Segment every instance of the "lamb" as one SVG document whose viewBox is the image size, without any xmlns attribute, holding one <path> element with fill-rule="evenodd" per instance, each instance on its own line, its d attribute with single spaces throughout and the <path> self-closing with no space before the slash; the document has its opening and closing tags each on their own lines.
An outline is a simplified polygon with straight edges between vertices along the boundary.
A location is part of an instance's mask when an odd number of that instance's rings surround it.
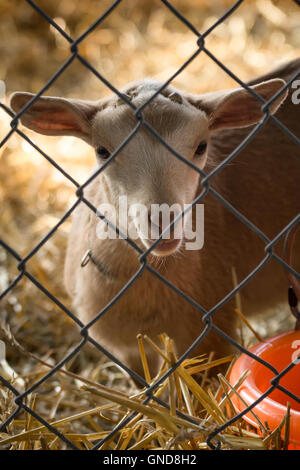
<svg viewBox="0 0 300 470">
<path fill-rule="evenodd" d="M 120 298 L 88 329 L 91 336 L 109 351 L 139 374 L 143 375 L 137 348 L 136 335 L 141 332 L 156 340 L 158 334 L 165 332 L 174 339 L 178 355 L 184 353 L 204 329 L 203 312 L 213 310 L 211 320 L 214 328 L 204 335 L 193 354 L 215 351 L 218 357 L 229 352 L 231 345 L 218 334 L 217 328 L 234 339 L 236 334 L 236 319 L 234 298 L 221 302 L 233 288 L 231 270 L 235 268 L 239 281 L 245 279 L 266 256 L 265 248 L 266 242 L 223 205 L 218 193 L 271 240 L 300 212 L 299 190 L 300 162 L 297 144 L 269 120 L 231 163 L 215 173 L 209 184 L 210 189 L 199 202 L 204 204 L 204 243 L 201 249 L 188 251 L 184 220 L 179 219 L 170 231 L 168 239 L 162 238 L 148 254 L 140 259 L 141 253 L 149 249 L 154 241 L 148 232 L 135 240 L 139 251 L 120 237 L 100 239 L 97 230 L 106 224 L 82 201 L 74 212 L 65 265 L 65 283 L 75 310 L 84 324 L 92 321 L 140 269 L 139 276 Z M 187 165 L 158 140 L 143 123 L 135 130 L 138 122 L 130 103 L 138 109 L 160 88 L 161 83 L 147 78 L 130 84 L 121 91 L 129 105 L 116 95 L 95 102 L 53 97 L 41 97 L 20 117 L 22 124 L 39 133 L 47 135 L 71 135 L 86 140 L 95 150 L 98 168 L 104 164 L 132 131 L 134 136 L 109 163 L 84 189 L 84 198 L 97 208 L 106 204 L 118 208 L 120 197 L 126 196 L 129 206 L 139 204 L 146 208 L 148 220 L 152 220 L 151 205 L 174 205 L 181 210 L 203 192 L 201 178 L 194 166 L 208 173 L 218 166 L 238 145 L 262 118 L 261 103 L 242 88 L 198 95 L 180 91 L 169 85 L 143 108 L 144 119 L 173 149 L 191 164 Z M 250 315 L 285 300 L 288 283 L 283 265 L 271 258 L 241 290 L 244 313 Z M 300 68 L 300 59 L 285 64 L 264 76 L 251 81 L 248 85 L 266 101 L 273 97 Z M 299 108 L 291 102 L 291 89 L 279 95 L 269 108 L 287 128 L 299 135 Z M 11 98 L 11 107 L 17 114 L 34 95 L 17 91 Z M 158 370 L 157 358 L 148 350 L 148 356 L 152 375 Z M 166 231 L 169 225 L 160 218 L 154 223 L 160 235 Z M 188 301 L 158 277 L 162 277 L 190 298 L 194 303 Z M 281 256 L 282 240 L 273 248 Z M 190 220 L 195 226 L 196 210 L 194 206 Z M 170 220 L 174 222 L 179 213 L 177 208 Z M 132 215 L 133 226 L 137 226 L 136 215 Z"/>
</svg>

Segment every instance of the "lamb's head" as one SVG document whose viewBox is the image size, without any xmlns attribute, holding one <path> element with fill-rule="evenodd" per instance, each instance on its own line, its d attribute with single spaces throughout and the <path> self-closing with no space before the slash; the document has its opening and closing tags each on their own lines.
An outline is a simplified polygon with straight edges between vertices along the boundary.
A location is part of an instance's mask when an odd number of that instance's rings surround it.
<svg viewBox="0 0 300 470">
<path fill-rule="evenodd" d="M 37 132 L 48 135 L 72 135 L 83 139 L 94 147 L 98 164 L 102 166 L 111 157 L 102 174 L 105 184 L 99 187 L 99 191 L 107 190 L 109 200 L 117 209 L 123 196 L 127 197 L 128 220 L 132 221 L 142 244 L 148 248 L 164 230 L 164 237 L 157 245 L 152 253 L 158 256 L 166 256 L 176 251 L 180 246 L 184 237 L 186 217 L 178 221 L 170 232 L 166 231 L 171 221 L 182 212 L 185 206 L 194 200 L 199 186 L 199 174 L 193 166 L 203 170 L 208 159 L 210 135 L 218 129 L 246 127 L 255 124 L 262 118 L 261 103 L 243 88 L 199 95 L 180 92 L 170 85 L 166 87 L 151 100 L 162 84 L 154 80 L 149 79 L 131 83 L 121 91 L 129 104 L 116 95 L 96 102 L 52 97 L 41 97 L 30 106 L 20 117 L 22 124 Z M 286 82 L 280 79 L 274 79 L 258 84 L 251 88 L 265 100 L 269 100 Z M 11 96 L 11 107 L 18 114 L 34 95 L 17 92 Z M 283 92 L 270 106 L 270 112 L 274 113 L 286 96 Z M 189 165 L 174 155 L 171 149 L 193 165 Z M 121 146 L 119 153 L 111 158 L 112 153 Z M 142 113 L 135 110 L 142 105 Z M 152 134 L 152 128 L 157 135 Z"/>
</svg>

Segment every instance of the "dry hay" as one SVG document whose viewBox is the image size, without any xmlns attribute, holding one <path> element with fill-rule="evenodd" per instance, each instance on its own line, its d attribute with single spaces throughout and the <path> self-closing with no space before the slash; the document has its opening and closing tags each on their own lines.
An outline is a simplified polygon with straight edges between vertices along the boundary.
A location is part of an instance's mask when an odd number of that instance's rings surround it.
<svg viewBox="0 0 300 470">
<path fill-rule="evenodd" d="M 206 440 L 209 434 L 236 415 L 231 398 L 248 374 L 247 370 L 233 387 L 226 379 L 234 360 L 233 355 L 218 360 L 214 360 L 203 355 L 183 362 L 154 392 L 154 397 L 167 399 L 168 409 L 155 401 L 143 403 L 146 398 L 145 390 L 136 391 L 125 374 L 115 369 L 115 365 L 102 360 L 95 369 L 88 361 L 84 368 L 84 375 L 78 375 L 64 367 L 37 390 L 26 397 L 26 405 L 38 413 L 67 438 L 81 449 L 90 449 L 100 440 L 107 438 L 99 449 L 125 450 L 162 449 L 191 450 L 202 450 L 209 449 Z M 216 437 L 222 449 L 243 449 L 258 450 L 287 448 L 289 432 L 289 408 L 285 417 L 277 429 L 270 431 L 266 422 L 262 423 L 255 413 L 251 412 L 259 426 L 259 434 L 241 419 L 229 426 Z M 63 449 L 67 446 L 56 436 L 29 414 L 22 412 L 0 435 L 0 448 L 14 450 L 37 449 L 53 450 Z M 146 379 L 150 384 L 159 379 L 177 359 L 174 350 L 173 342 L 165 335 L 160 335 L 160 346 L 147 337 L 138 337 L 140 352 Z M 51 361 L 38 359 L 19 345 L 8 330 L 2 324 L 2 330 L 12 346 L 23 356 L 27 356 L 36 361 L 30 373 L 17 378 L 10 377 L 13 385 L 20 390 L 42 377 L 52 366 Z M 156 377 L 151 379 L 144 349 L 144 341 L 148 342 L 164 361 Z M 0 388 L 0 416 L 4 421 L 15 408 L 13 393 Z M 226 376 L 219 373 L 217 377 L 208 377 L 208 373 L 215 367 L 225 363 L 230 364 Z M 110 431 L 123 420 L 127 420 L 125 426 L 109 438 Z M 178 414 L 178 411 L 192 418 L 193 422 Z M 281 439 L 281 432 L 284 427 L 286 437 Z"/>
</svg>

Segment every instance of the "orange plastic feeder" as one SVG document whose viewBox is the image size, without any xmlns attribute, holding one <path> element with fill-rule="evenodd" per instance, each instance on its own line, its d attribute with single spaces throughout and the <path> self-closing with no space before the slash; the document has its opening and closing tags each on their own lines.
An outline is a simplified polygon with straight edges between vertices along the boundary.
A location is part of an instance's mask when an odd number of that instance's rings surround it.
<svg viewBox="0 0 300 470">
<path fill-rule="evenodd" d="M 279 425 L 286 413 L 287 402 L 289 402 L 291 407 L 290 414 L 290 444 L 289 449 L 300 449 L 300 403 L 276 388 L 271 394 L 252 409 L 263 423 L 267 421 L 271 431 Z M 240 396 L 249 406 L 261 396 L 271 385 L 270 381 L 276 376 L 271 370 L 246 354 L 242 354 L 234 365 L 230 375 L 230 381 L 231 385 L 235 384 L 246 370 L 250 370 L 251 372 L 238 389 Z M 250 351 L 273 366 L 279 373 L 292 362 L 297 360 L 300 355 L 300 331 L 293 330 L 273 337 L 250 348 Z M 281 385 L 298 397 L 300 397 L 300 361 L 281 378 L 279 384 Z M 243 411 L 246 407 L 236 394 L 232 394 L 232 400 L 237 412 Z M 243 416 L 243 418 L 258 429 L 258 424 L 250 412 Z"/>
</svg>

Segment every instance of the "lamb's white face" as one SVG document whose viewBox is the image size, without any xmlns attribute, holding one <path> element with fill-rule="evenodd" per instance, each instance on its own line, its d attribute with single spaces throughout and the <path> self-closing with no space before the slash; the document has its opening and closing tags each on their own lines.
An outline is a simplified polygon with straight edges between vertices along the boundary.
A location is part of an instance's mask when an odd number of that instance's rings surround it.
<svg viewBox="0 0 300 470">
<path fill-rule="evenodd" d="M 127 196 L 128 208 L 132 209 L 130 221 L 134 223 L 144 247 L 149 248 L 164 229 L 169 225 L 167 211 L 171 208 L 170 220 L 184 210 L 184 205 L 192 202 L 198 189 L 199 173 L 180 160 L 161 143 L 145 126 L 141 126 L 137 132 L 120 153 L 108 164 L 103 173 L 113 204 L 118 207 L 120 197 Z M 203 169 L 207 160 L 208 128 L 208 120 L 204 112 L 197 109 L 181 96 L 181 104 L 171 99 L 179 100 L 179 96 L 169 98 L 170 91 L 164 90 L 167 96 L 159 95 L 143 110 L 144 118 L 155 130 L 169 146 L 199 168 Z M 134 115 L 134 111 L 127 105 L 118 103 L 116 99 L 110 101 L 107 106 L 96 114 L 93 125 L 93 143 L 99 164 L 102 165 L 134 129 L 138 122 Z M 180 248 L 184 234 L 184 224 L 181 219 L 175 226 L 175 230 L 161 240 L 152 253 L 158 256 L 166 256 Z M 157 84 L 144 82 L 144 86 L 137 87 L 131 101 L 137 107 L 146 102 L 156 92 Z M 152 205 L 163 205 L 165 217 L 157 218 Z M 138 204 L 144 206 L 145 210 L 132 210 Z M 141 221 L 144 217 L 146 227 L 141 230 Z M 160 229 L 155 229 L 160 223 Z"/>
<path fill-rule="evenodd" d="M 201 95 L 182 94 L 169 85 L 143 109 L 144 118 L 170 147 L 200 169 L 204 168 L 207 158 L 207 146 L 210 133 L 220 129 L 246 127 L 257 123 L 263 116 L 261 101 L 242 88 Z M 103 171 L 105 181 L 105 190 L 113 204 L 117 206 L 121 197 L 127 196 L 128 208 L 139 204 L 146 208 L 144 218 L 152 217 L 151 205 L 156 204 L 174 208 L 175 216 L 183 210 L 185 204 L 191 203 L 198 191 L 199 173 L 174 156 L 145 126 L 141 125 L 139 130 L 117 156 Z M 105 99 L 98 101 L 88 101 L 51 97 L 39 97 L 20 117 L 22 124 L 35 131 L 47 135 L 71 135 L 83 139 L 95 148 L 99 164 L 103 164 L 106 158 L 124 141 L 138 124 L 132 108 L 115 97 Z M 122 92 L 128 94 L 133 104 L 138 107 L 148 101 L 161 86 L 161 83 L 147 79 L 128 85 Z M 152 252 L 158 256 L 164 256 L 172 253 L 180 247 L 184 234 L 184 228 L 179 221 L 175 227 L 175 236 L 171 235 L 171 239 L 162 239 Z M 266 101 L 270 100 L 286 83 L 280 79 L 272 79 L 250 87 Z M 35 95 L 23 92 L 17 92 L 12 95 L 10 103 L 13 110 L 18 114 Z M 147 248 L 153 244 L 153 237 L 149 230 L 138 230 L 141 241 Z M 268 107 L 273 114 L 289 92 L 285 90 Z M 153 220 L 157 228 L 156 237 L 170 225 L 163 218 Z M 133 212 L 131 218 L 137 227 L 140 222 L 140 218 Z M 98 191 L 103 191 L 104 187 L 100 187 Z"/>
</svg>

